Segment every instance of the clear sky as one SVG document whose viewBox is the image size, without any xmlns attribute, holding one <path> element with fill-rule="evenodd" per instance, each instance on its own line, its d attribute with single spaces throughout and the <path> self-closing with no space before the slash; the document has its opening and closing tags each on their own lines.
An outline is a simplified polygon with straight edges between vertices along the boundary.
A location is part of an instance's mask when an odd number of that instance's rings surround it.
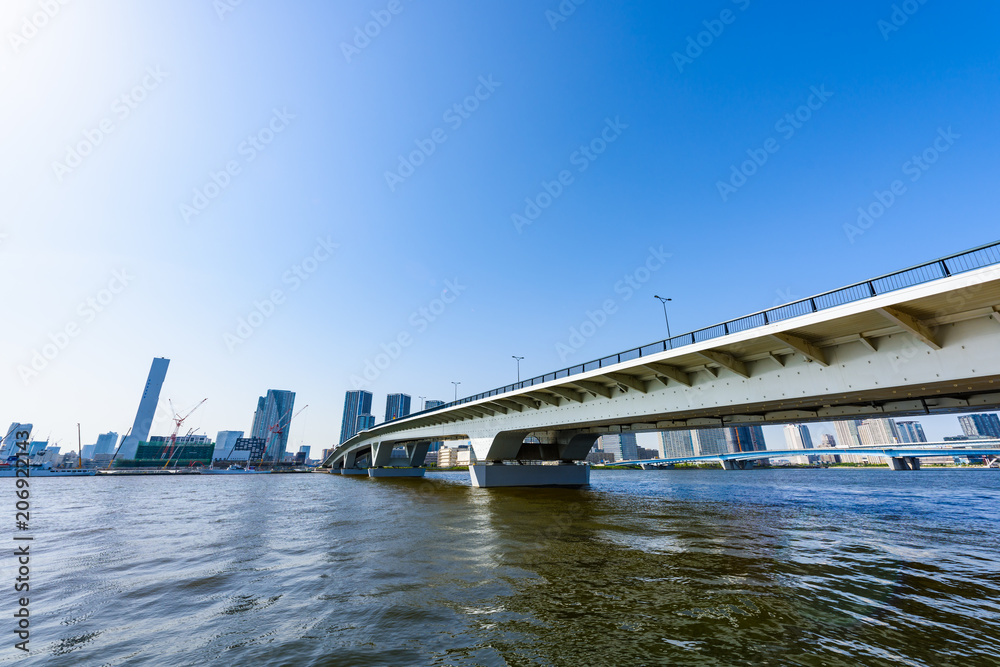
<svg viewBox="0 0 1000 667">
<path fill-rule="evenodd" d="M 0 287 L 6 315 L 0 348 L 0 419 L 35 423 L 37 436 L 74 444 L 77 421 L 88 443 L 102 432 L 130 427 L 152 356 L 172 359 L 162 396 L 183 409 L 209 398 L 187 424 L 213 436 L 220 429 L 249 430 L 256 398 L 270 388 L 294 390 L 305 411 L 291 427 L 289 446 L 327 447 L 338 438 L 344 392 L 359 383 L 374 392 L 379 420 L 387 392 L 442 399 L 492 388 L 516 379 L 513 355 L 523 356 L 521 376 L 536 375 L 664 337 L 663 311 L 653 295 L 671 296 L 670 325 L 675 334 L 997 239 L 999 6 L 978 1 L 924 2 L 765 3 L 752 0 L 697 2 L 527 2 L 179 0 L 160 3 L 5 0 L 1 17 Z M 610 298 L 616 310 L 579 349 L 569 346 L 570 332 Z M 858 227 L 858 215 L 898 178 L 907 188 L 879 216 Z M 644 284 L 627 285 L 652 254 L 658 267 Z M 911 161 L 936 143 L 945 148 L 931 165 Z M 159 420 L 153 433 L 169 433 L 169 420 Z"/>
</svg>

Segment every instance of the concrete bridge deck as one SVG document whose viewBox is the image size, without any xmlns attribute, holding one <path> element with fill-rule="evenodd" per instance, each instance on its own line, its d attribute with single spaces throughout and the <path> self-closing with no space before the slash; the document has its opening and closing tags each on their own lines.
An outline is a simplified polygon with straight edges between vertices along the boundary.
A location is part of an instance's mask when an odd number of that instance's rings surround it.
<svg viewBox="0 0 1000 667">
<path fill-rule="evenodd" d="M 421 466 L 431 441 L 470 440 L 479 464 L 472 471 L 473 483 L 511 485 L 530 478 L 530 484 L 579 484 L 586 466 L 546 465 L 539 473 L 527 472 L 529 460 L 565 464 L 584 459 L 600 434 L 909 415 L 995 409 L 1000 406 L 1000 247 L 997 243 L 639 348 L 464 399 L 366 430 L 339 445 L 322 466 L 339 469 Z M 393 456 L 396 447 L 405 447 L 405 456 Z M 502 472 L 503 462 L 520 464 Z"/>
</svg>

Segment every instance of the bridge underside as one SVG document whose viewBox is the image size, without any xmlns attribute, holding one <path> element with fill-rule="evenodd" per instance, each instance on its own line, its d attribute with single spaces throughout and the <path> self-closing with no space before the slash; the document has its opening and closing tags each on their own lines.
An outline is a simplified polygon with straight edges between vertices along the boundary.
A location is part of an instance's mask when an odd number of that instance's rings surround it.
<svg viewBox="0 0 1000 667">
<path fill-rule="evenodd" d="M 570 463 L 583 460 L 601 434 L 709 428 L 989 410 L 1000 408 L 1000 268 L 992 267 L 665 351 L 607 364 L 603 361 L 590 370 L 384 424 L 360 434 L 338 447 L 323 465 L 338 469 L 420 467 L 431 441 L 454 440 L 469 441 L 479 465 L 472 472 L 473 482 L 486 486 L 516 484 L 564 483 Z M 897 465 L 914 466 L 903 459 Z"/>
</svg>

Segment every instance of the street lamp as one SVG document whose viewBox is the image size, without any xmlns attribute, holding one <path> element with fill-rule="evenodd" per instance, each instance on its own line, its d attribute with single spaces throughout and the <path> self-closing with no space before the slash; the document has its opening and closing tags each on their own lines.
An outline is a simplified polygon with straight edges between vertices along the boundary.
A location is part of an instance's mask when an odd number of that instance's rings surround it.
<svg viewBox="0 0 1000 667">
<path fill-rule="evenodd" d="M 673 300 L 670 298 L 665 298 L 654 294 L 654 298 L 660 300 L 663 307 L 664 316 L 668 335 L 668 341 L 671 337 L 668 316 L 667 318 L 666 302 Z M 671 345 L 672 348 L 672 342 Z"/>
<path fill-rule="evenodd" d="M 457 389 L 461 382 L 452 381 L 453 386 L 454 385 L 455 392 L 454 396 L 456 402 L 457 400 Z"/>
<path fill-rule="evenodd" d="M 421 410 L 422 412 L 425 408 L 425 396 L 418 396 L 421 402 Z"/>
<path fill-rule="evenodd" d="M 518 356 L 512 355 L 512 359 L 513 358 L 516 360 L 517 366 L 517 382 L 520 383 L 519 362 L 525 358 L 522 356 Z"/>
</svg>

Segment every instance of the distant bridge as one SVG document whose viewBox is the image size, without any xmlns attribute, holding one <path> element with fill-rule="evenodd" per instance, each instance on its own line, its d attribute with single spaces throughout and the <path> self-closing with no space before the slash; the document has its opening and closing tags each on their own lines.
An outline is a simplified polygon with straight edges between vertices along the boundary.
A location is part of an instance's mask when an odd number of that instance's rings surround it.
<svg viewBox="0 0 1000 667">
<path fill-rule="evenodd" d="M 611 465 L 631 466 L 670 465 L 680 463 L 718 463 L 726 470 L 745 469 L 748 462 L 772 458 L 785 458 L 794 456 L 845 455 L 857 455 L 878 456 L 886 459 L 888 467 L 893 470 L 920 470 L 920 458 L 947 456 L 956 457 L 1000 457 L 1000 440 L 976 440 L 976 447 L 957 445 L 953 442 L 884 445 L 861 447 L 850 447 L 803 449 L 765 450 L 708 455 L 615 462 Z"/>
<path fill-rule="evenodd" d="M 995 243 L 870 280 L 486 392 L 373 427 L 338 445 L 322 465 L 332 471 L 380 476 L 422 475 L 424 458 L 431 441 L 470 440 L 479 464 L 469 468 L 474 486 L 581 485 L 589 482 L 589 466 L 579 464 L 602 434 L 879 417 L 997 409 L 1000 405 L 1000 243 Z"/>
</svg>

